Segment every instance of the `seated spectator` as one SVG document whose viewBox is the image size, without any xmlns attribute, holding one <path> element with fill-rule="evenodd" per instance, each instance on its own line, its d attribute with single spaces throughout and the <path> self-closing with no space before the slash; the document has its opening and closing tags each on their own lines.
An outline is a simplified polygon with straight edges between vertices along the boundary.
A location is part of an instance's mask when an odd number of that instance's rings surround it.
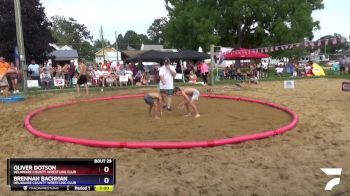
<svg viewBox="0 0 350 196">
<path fill-rule="evenodd" d="M 190 67 L 187 67 L 184 71 L 185 80 L 188 81 L 190 80 L 191 71 Z"/>
<path fill-rule="evenodd" d="M 101 78 L 102 86 L 105 87 L 106 79 L 109 77 L 110 73 L 107 69 L 107 66 L 102 66 L 102 69 L 101 74 L 102 74 Z"/>
<path fill-rule="evenodd" d="M 284 69 L 282 68 L 284 67 L 278 66 L 275 68 L 276 74 L 278 77 L 281 77 Z"/>
<path fill-rule="evenodd" d="M 305 75 L 308 76 L 313 76 L 312 68 L 314 68 L 312 66 L 313 62 L 309 62 L 305 67 Z"/>
<path fill-rule="evenodd" d="M 96 86 L 100 86 L 101 84 L 102 72 L 97 68 L 99 67 L 95 66 L 93 71 L 92 72 L 92 85 Z"/>
<path fill-rule="evenodd" d="M 140 71 L 141 70 L 137 71 L 136 75 L 134 77 L 134 82 L 136 83 L 140 83 L 141 81 L 142 76 L 142 72 Z"/>
<path fill-rule="evenodd" d="M 223 79 L 230 79 L 230 71 L 229 67 L 225 67 L 224 71 L 223 72 Z"/>
<path fill-rule="evenodd" d="M 111 87 L 112 86 L 115 84 L 117 87 L 117 81 L 116 76 L 114 72 L 111 72 L 107 78 L 106 79 L 106 84 Z"/>
<path fill-rule="evenodd" d="M 51 84 L 51 80 L 52 78 L 49 70 L 47 70 L 49 69 L 45 67 L 40 75 L 40 79 L 42 86 L 43 89 L 46 90 L 50 88 Z"/>
<path fill-rule="evenodd" d="M 129 79 L 128 84 L 129 82 L 132 86 L 133 84 L 133 73 L 130 68 L 131 67 L 128 67 L 125 72 L 125 75 L 128 76 L 128 81 Z"/>
<path fill-rule="evenodd" d="M 58 66 L 56 70 L 55 80 L 56 79 L 63 79 L 64 81 L 65 78 L 62 67 L 59 65 Z M 65 86 L 59 86 L 60 89 L 61 87 L 61 89 Z"/>
<path fill-rule="evenodd" d="M 189 83 L 196 84 L 197 82 L 197 77 L 191 69 L 189 79 Z"/>
</svg>

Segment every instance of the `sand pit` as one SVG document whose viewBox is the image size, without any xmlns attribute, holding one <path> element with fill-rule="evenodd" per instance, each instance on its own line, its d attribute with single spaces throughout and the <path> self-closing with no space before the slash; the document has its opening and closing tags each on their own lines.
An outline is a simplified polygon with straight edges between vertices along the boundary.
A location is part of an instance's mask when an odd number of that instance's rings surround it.
<svg viewBox="0 0 350 196">
<path fill-rule="evenodd" d="M 0 178 L 2 182 L 0 189 L 2 195 L 13 195 L 6 185 L 6 158 L 35 157 L 61 158 L 76 157 L 109 157 L 117 159 L 117 182 L 115 194 L 120 195 L 333 195 L 350 189 L 350 93 L 341 91 L 341 82 L 350 80 L 338 79 L 309 79 L 295 81 L 296 89 L 283 89 L 283 81 L 269 82 L 263 82 L 258 85 L 245 86 L 244 90 L 238 91 L 225 91 L 223 94 L 260 99 L 284 105 L 295 111 L 299 115 L 300 120 L 296 128 L 279 136 L 232 145 L 227 145 L 211 148 L 177 149 L 166 149 L 162 150 L 144 149 L 96 148 L 54 141 L 50 141 L 34 136 L 26 131 L 23 126 L 24 116 L 35 109 L 53 104 L 76 100 L 75 93 L 59 93 L 30 96 L 22 103 L 10 104 L 0 104 L 1 117 L 0 122 L 0 147 L 1 151 Z M 325 175 L 319 168 L 336 167 L 343 168 L 340 184 L 336 186 L 329 192 L 324 191 L 325 184 L 333 177 Z M 135 89 L 135 90 L 107 92 L 94 92 L 91 97 L 110 96 L 151 92 L 156 89 Z M 76 192 L 72 193 L 61 192 L 50 195 L 96 195 L 96 193 Z M 62 115 L 61 120 L 69 120 L 69 114 Z M 16 195 L 32 195 L 29 193 L 22 193 L 16 192 Z M 48 192 L 32 193 L 48 195 Z M 141 110 L 145 110 L 143 104 Z M 205 88 L 200 91 L 206 92 Z"/>
<path fill-rule="evenodd" d="M 174 107 L 172 112 L 166 112 L 161 120 L 152 119 L 145 112 L 148 106 L 144 106 L 142 94 L 130 96 L 118 96 L 86 100 L 79 102 L 54 105 L 34 111 L 26 117 L 25 127 L 35 135 L 45 138 L 66 142 L 70 142 L 92 146 L 109 147 L 152 148 L 182 148 L 216 146 L 235 143 L 277 135 L 294 128 L 298 120 L 295 113 L 286 108 L 263 101 L 252 100 L 239 97 L 203 95 L 198 105 L 201 110 L 202 117 L 198 119 L 191 117 L 184 118 L 185 111 Z M 62 114 L 70 114 L 70 119 L 65 121 L 59 120 Z M 182 97 L 174 97 L 174 106 L 182 101 Z M 91 140 L 99 140 L 98 142 Z"/>
</svg>

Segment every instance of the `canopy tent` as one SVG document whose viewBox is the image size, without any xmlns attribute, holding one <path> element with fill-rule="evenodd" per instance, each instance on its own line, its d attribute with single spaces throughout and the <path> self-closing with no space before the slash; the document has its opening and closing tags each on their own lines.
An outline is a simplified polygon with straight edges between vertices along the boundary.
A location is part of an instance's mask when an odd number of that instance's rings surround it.
<svg viewBox="0 0 350 196">
<path fill-rule="evenodd" d="M 181 60 L 201 60 L 210 59 L 210 55 L 207 54 L 202 52 L 199 52 L 191 50 L 183 50 L 185 51 L 180 51 L 178 52 L 180 56 Z"/>
<path fill-rule="evenodd" d="M 126 61 L 127 63 L 132 62 L 152 62 L 163 63 L 165 57 L 168 57 L 171 61 L 178 60 L 179 58 L 178 53 L 172 52 L 164 52 L 152 50 L 149 50 L 139 55 L 126 59 Z"/>
<path fill-rule="evenodd" d="M 270 56 L 267 54 L 261 53 L 251 50 L 243 48 L 239 48 L 241 49 L 231 51 L 224 54 L 224 60 L 239 60 L 252 59 L 256 59 L 267 58 Z"/>
<path fill-rule="evenodd" d="M 163 62 L 165 57 L 168 57 L 171 61 L 188 60 L 200 60 L 209 59 L 210 57 L 208 54 L 200 52 L 189 50 L 182 51 L 176 52 L 163 52 L 159 51 L 151 50 L 143 53 L 139 55 L 126 59 L 126 63 L 133 62 L 140 62 L 138 61 L 145 62 L 156 62 L 161 63 Z"/>
<path fill-rule="evenodd" d="M 170 61 L 180 61 L 181 66 L 182 78 L 182 79 L 185 83 L 183 74 L 184 74 L 182 62 L 182 60 L 200 60 L 209 59 L 210 57 L 208 54 L 200 52 L 189 50 L 182 51 L 178 52 L 164 52 L 152 50 L 143 53 L 139 55 L 126 59 L 126 63 L 133 62 L 154 62 L 161 63 L 161 65 L 164 61 L 165 56 L 166 57 L 170 59 Z"/>
</svg>

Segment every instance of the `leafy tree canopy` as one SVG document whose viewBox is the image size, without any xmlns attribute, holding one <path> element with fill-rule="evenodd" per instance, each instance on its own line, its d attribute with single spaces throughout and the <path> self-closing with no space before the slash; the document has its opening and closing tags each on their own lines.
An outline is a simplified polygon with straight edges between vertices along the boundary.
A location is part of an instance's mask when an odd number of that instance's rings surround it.
<svg viewBox="0 0 350 196">
<path fill-rule="evenodd" d="M 52 23 L 51 32 L 53 37 L 56 44 L 61 45 L 70 45 L 78 51 L 79 56 L 88 60 L 92 60 L 90 56 L 94 56 L 95 51 L 90 42 L 92 42 L 92 38 L 93 38 L 90 34 L 90 32 L 84 24 L 79 24 L 75 19 L 71 17 L 67 18 L 63 16 L 55 16 L 51 17 Z"/>
<path fill-rule="evenodd" d="M 207 51 L 210 44 L 240 48 L 240 47 L 253 48 L 291 43 L 303 41 L 304 38 L 313 39 L 313 30 L 319 28 L 319 21 L 314 21 L 311 15 L 312 11 L 324 8 L 323 0 L 267 0 L 263 1 L 257 0 L 219 0 L 215 1 L 207 0 L 165 0 L 169 14 L 169 24 L 166 28 L 166 40 L 170 42 L 174 47 L 184 49 L 195 49 L 201 46 Z"/>
<path fill-rule="evenodd" d="M 53 48 L 49 46 L 49 43 L 53 43 L 53 39 L 51 34 L 49 28 L 51 24 L 45 15 L 44 8 L 39 0 L 27 0 L 25 1 L 21 1 L 21 15 L 23 31 L 24 44 L 26 56 L 26 59 L 29 63 L 31 59 L 40 60 L 45 58 L 53 49 Z M 12 61 L 14 57 L 14 49 L 17 45 L 15 16 L 14 5 L 14 0 L 2 0 L 0 3 L 0 10 L 2 10 L 0 13 L 0 55 Z"/>
</svg>

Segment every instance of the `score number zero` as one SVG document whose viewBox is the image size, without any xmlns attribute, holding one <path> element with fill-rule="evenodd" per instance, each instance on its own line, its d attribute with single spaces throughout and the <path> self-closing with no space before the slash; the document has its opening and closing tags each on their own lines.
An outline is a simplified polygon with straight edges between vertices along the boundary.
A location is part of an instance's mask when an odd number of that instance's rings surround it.
<svg viewBox="0 0 350 196">
<path fill-rule="evenodd" d="M 112 159 L 94 159 L 94 163 L 103 163 L 101 164 L 106 163 L 112 163 Z M 107 166 L 106 165 L 103 169 L 104 172 L 107 173 L 109 172 L 110 168 Z M 107 184 L 109 183 L 109 178 L 107 177 L 105 177 L 103 181 L 106 185 Z"/>
</svg>

